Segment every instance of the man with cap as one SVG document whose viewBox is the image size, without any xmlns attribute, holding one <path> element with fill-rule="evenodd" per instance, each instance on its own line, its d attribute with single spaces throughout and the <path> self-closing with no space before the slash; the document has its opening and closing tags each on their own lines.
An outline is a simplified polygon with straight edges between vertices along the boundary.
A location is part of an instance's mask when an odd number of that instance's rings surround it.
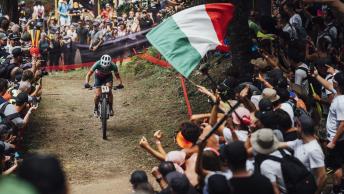
<svg viewBox="0 0 344 194">
<path fill-rule="evenodd" d="M 294 150 L 294 156 L 300 160 L 304 164 L 307 169 L 313 173 L 317 181 L 318 190 L 317 194 L 321 192 L 325 184 L 326 179 L 325 158 L 324 154 L 321 147 L 318 142 L 316 136 L 316 132 L 315 125 L 311 117 L 302 114 L 299 118 L 300 125 L 297 126 L 298 130 L 301 135 L 301 139 L 296 140 L 283 143 L 280 143 L 280 148 L 290 148 Z"/>
<path fill-rule="evenodd" d="M 257 110 L 259 108 L 258 104 L 261 99 L 268 99 L 272 102 L 274 103 L 275 102 L 280 99 L 279 94 L 278 96 L 276 91 L 277 90 L 275 90 L 271 88 L 265 88 L 262 93 L 261 95 L 253 95 L 251 98 L 252 103 L 256 106 Z"/>
<path fill-rule="evenodd" d="M 7 35 L 4 33 L 0 32 L 0 58 L 6 58 L 9 54 L 6 50 L 6 48 L 5 48 L 7 44 Z"/>
<path fill-rule="evenodd" d="M 142 12 L 142 16 L 139 21 L 139 25 L 141 30 L 145 30 L 151 28 L 153 25 L 153 21 L 150 16 L 147 12 L 148 11 L 144 10 Z"/>
<path fill-rule="evenodd" d="M 9 33 L 8 40 L 9 38 L 9 43 L 8 47 L 10 54 L 13 50 L 13 49 L 17 47 L 18 46 L 20 46 L 20 35 L 16 33 L 11 33 L 10 35 Z"/>
<path fill-rule="evenodd" d="M 16 76 L 19 76 L 22 71 L 22 70 L 20 67 L 20 66 L 22 62 L 22 51 L 20 47 L 17 47 L 13 49 L 12 54 L 12 58 L 9 60 L 4 61 L 0 67 L 0 77 L 1 77 L 8 80 L 14 81 L 16 80 Z"/>
<path fill-rule="evenodd" d="M 21 92 L 23 93 L 19 93 L 15 99 L 15 104 L 13 105 L 9 103 L 4 103 L 0 105 L 0 112 L 4 114 L 5 116 L 9 121 L 9 123 L 10 127 L 18 129 L 20 128 L 24 128 L 28 123 L 33 110 L 34 111 L 38 108 L 36 107 L 32 107 L 27 111 L 25 116 L 21 119 L 20 114 L 26 111 L 26 107 L 28 102 L 28 94 Z"/>
</svg>

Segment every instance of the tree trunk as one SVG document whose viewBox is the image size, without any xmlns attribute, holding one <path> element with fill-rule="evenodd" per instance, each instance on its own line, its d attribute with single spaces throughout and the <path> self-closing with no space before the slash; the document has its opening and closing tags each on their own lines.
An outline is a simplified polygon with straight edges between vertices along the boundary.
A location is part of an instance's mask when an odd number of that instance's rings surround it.
<svg viewBox="0 0 344 194">
<path fill-rule="evenodd" d="M 235 10 L 234 17 L 229 27 L 229 38 L 231 42 L 232 58 L 232 63 L 233 67 L 230 72 L 230 76 L 234 76 L 240 80 L 245 81 L 251 80 L 253 72 L 253 67 L 250 63 L 251 56 L 250 53 L 251 41 L 249 37 L 249 28 L 248 24 L 249 14 L 249 4 L 250 4 L 249 0 L 233 0 L 232 2 L 235 6 Z"/>
<path fill-rule="evenodd" d="M 18 0 L 0 0 L 0 9 L 3 15 L 9 15 L 11 21 L 18 23 L 19 19 L 18 6 Z"/>
</svg>

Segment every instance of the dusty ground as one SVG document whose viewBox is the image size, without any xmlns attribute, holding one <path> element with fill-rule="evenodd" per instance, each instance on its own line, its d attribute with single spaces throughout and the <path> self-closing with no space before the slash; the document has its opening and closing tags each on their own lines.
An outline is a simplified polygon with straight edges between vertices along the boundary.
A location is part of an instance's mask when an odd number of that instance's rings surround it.
<svg viewBox="0 0 344 194">
<path fill-rule="evenodd" d="M 179 110 L 184 100 L 173 94 L 174 91 L 168 90 L 168 83 L 163 83 L 162 88 L 152 85 L 144 80 L 138 80 L 134 77 L 124 76 L 125 89 L 121 91 L 115 91 L 115 116 L 108 121 L 108 141 L 101 140 L 100 119 L 93 118 L 91 114 L 93 107 L 93 91 L 82 89 L 83 82 L 80 75 L 76 76 L 61 73 L 56 76 L 50 76 L 44 79 L 44 90 L 43 99 L 27 133 L 26 142 L 28 151 L 54 154 L 58 156 L 63 163 L 73 194 L 79 194 L 95 193 L 99 194 L 112 193 L 126 193 L 130 192 L 129 176 L 134 169 L 143 169 L 148 171 L 152 166 L 157 164 L 156 160 L 151 158 L 138 147 L 138 140 L 144 135 L 151 139 L 154 130 L 160 129 L 164 131 L 168 139 L 172 139 L 172 134 L 178 123 L 186 117 L 185 112 Z M 170 140 L 166 149 L 172 145 Z"/>
</svg>

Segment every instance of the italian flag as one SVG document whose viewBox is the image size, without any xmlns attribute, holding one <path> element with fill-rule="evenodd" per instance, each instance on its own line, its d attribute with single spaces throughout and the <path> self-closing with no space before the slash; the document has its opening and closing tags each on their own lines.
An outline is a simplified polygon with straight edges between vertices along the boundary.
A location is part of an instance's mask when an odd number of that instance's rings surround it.
<svg viewBox="0 0 344 194">
<path fill-rule="evenodd" d="M 227 30 L 228 25 L 233 17 L 234 7 L 231 3 L 216 3 L 214 4 L 209 4 L 196 6 L 182 11 L 170 17 L 162 23 L 150 31 L 146 36 L 149 41 L 166 59 L 174 68 L 184 76 L 188 77 L 196 66 L 197 66 L 208 51 L 217 49 L 221 51 L 229 51 L 228 47 L 224 44 L 224 40 Z"/>
</svg>

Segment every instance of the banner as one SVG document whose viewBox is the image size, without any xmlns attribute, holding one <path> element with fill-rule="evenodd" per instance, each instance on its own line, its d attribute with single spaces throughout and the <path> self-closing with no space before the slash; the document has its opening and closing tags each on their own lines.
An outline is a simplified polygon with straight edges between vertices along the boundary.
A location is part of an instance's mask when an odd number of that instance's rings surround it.
<svg viewBox="0 0 344 194">
<path fill-rule="evenodd" d="M 74 47 L 73 51 L 68 58 L 74 59 L 73 61 L 65 62 L 66 65 L 71 64 L 76 64 L 92 62 L 96 61 L 100 59 L 102 55 L 107 54 L 114 58 L 122 58 L 126 53 L 126 57 L 134 48 L 137 51 L 141 51 L 146 48 L 150 45 L 148 41 L 145 36 L 151 29 L 148 29 L 143 31 L 131 34 L 108 41 L 103 43 L 96 51 L 89 50 L 89 45 L 83 44 L 74 44 L 73 47 Z"/>
</svg>

